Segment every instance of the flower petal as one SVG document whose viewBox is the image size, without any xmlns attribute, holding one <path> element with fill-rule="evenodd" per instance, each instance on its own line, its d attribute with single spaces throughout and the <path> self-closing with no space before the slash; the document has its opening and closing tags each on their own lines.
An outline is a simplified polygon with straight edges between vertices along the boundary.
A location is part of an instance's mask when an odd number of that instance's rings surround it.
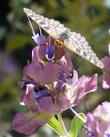
<svg viewBox="0 0 110 137">
<path fill-rule="evenodd" d="M 91 133 L 93 133 L 97 135 L 97 137 L 107 137 L 104 135 L 110 134 L 110 132 L 108 132 L 108 129 L 110 129 L 110 103 L 108 102 L 103 102 L 102 104 L 97 107 L 93 113 L 94 114 L 88 113 L 87 114 L 87 120 L 85 124 L 85 127 L 89 130 L 87 131 L 91 131 Z"/>
<path fill-rule="evenodd" d="M 106 57 L 108 56 L 105 57 L 101 59 L 107 72 L 110 72 L 110 57 Z"/>
<path fill-rule="evenodd" d="M 38 128 L 46 123 L 47 123 L 50 118 L 51 117 L 41 118 L 37 119 L 37 116 L 39 116 L 32 113 L 28 113 L 30 112 L 26 113 L 18 113 L 15 117 L 12 124 L 12 128 L 16 131 L 23 134 L 28 135 L 32 134 L 35 130 L 37 128 Z"/>
<path fill-rule="evenodd" d="M 46 51 L 45 55 L 46 53 L 46 58 L 50 61 L 52 61 L 54 59 L 55 55 L 55 46 L 51 45 L 48 45 L 46 48 L 46 49 L 45 53 Z"/>
<path fill-rule="evenodd" d="M 34 88 L 33 90 L 34 86 L 33 84 L 27 84 L 26 91 L 23 91 L 21 95 L 21 103 L 19 104 L 23 104 L 27 106 L 32 112 L 36 112 L 37 110 L 37 103 L 34 97 Z"/>
<path fill-rule="evenodd" d="M 82 76 L 79 80 L 77 86 L 77 91 L 74 93 L 77 94 L 73 96 L 77 96 L 76 97 L 75 101 L 77 105 L 78 104 L 82 101 L 83 98 L 84 100 L 85 95 L 91 92 L 92 92 L 96 91 L 97 87 L 97 74 L 93 75 L 95 76 L 90 77 Z"/>
<path fill-rule="evenodd" d="M 39 112 L 50 115 L 52 115 L 56 114 L 57 111 L 58 113 L 57 106 L 54 105 L 52 99 L 52 97 L 45 97 L 39 101 L 39 107 L 38 105 L 39 109 L 38 107 L 39 111 Z"/>
<path fill-rule="evenodd" d="M 36 43 L 37 44 L 40 46 L 42 44 L 46 41 L 46 39 L 45 35 L 40 36 L 39 34 L 34 35 L 36 36 L 32 36 L 33 39 Z"/>
<path fill-rule="evenodd" d="M 63 72 L 67 74 L 71 72 L 73 68 L 72 62 L 69 54 L 67 53 L 65 53 L 63 57 L 62 55 L 62 57 L 58 62 L 58 63 L 61 67 L 62 71 Z"/>
<path fill-rule="evenodd" d="M 33 63 L 37 63 L 40 62 L 39 51 L 38 53 L 39 47 L 35 47 L 34 49 L 33 47 L 32 54 L 32 61 Z"/>
<path fill-rule="evenodd" d="M 54 81 L 58 79 L 59 75 L 59 74 L 61 71 L 60 65 L 54 64 L 50 62 L 51 63 L 46 64 L 45 66 L 42 64 L 38 63 L 34 63 L 27 65 L 24 69 L 24 79 L 25 77 L 26 76 L 38 83 L 44 84 L 48 84 L 53 82 Z"/>
<path fill-rule="evenodd" d="M 87 92 L 89 92 L 87 91 L 92 92 L 97 90 L 97 74 L 93 75 L 95 76 L 90 77 L 86 77 L 87 79 L 85 81 L 85 91 Z"/>
</svg>

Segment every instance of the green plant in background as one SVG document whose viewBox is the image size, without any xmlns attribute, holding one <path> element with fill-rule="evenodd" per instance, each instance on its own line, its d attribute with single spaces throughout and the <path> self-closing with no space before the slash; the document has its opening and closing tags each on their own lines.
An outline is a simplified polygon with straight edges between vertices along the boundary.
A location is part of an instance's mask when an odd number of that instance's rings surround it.
<svg viewBox="0 0 110 137">
<path fill-rule="evenodd" d="M 29 36 L 30 32 L 28 24 L 26 23 L 26 19 L 23 10 L 24 7 L 28 7 L 36 12 L 45 16 L 49 18 L 53 18 L 60 21 L 73 31 L 79 32 L 86 37 L 92 47 L 92 49 L 96 52 L 99 57 L 104 57 L 107 52 L 107 44 L 109 40 L 108 33 L 110 18 L 109 16 L 110 12 L 109 1 L 105 0 L 99 1 L 101 0 L 88 0 L 90 1 L 84 0 L 85 1 L 77 0 L 51 0 L 41 1 L 31 0 L 27 1 L 23 0 L 18 1 L 9 1 L 5 2 L 5 1 L 1 2 L 0 7 L 0 65 L 0 94 L 0 107 L 1 105 L 0 114 L 0 120 L 9 124 L 15 112 L 20 112 L 23 108 L 18 105 L 18 91 L 17 87 L 20 80 L 22 76 L 22 71 L 23 67 L 27 64 L 27 59 L 31 60 L 30 58 L 31 54 L 30 50 L 31 51 L 33 47 L 33 42 Z M 109 93 L 104 92 L 103 89 L 98 88 L 99 92 L 95 92 L 86 97 L 84 102 L 83 102 L 75 108 L 80 112 L 92 111 L 95 107 L 97 105 L 104 100 L 110 100 Z M 99 73 L 99 87 L 101 83 L 101 75 L 102 71 L 93 65 L 89 63 L 75 54 L 71 54 L 72 60 L 74 63 L 75 68 L 78 72 L 80 76 L 81 74 L 88 75 L 92 75 L 97 72 Z M 64 112 L 64 116 L 69 117 L 71 116 L 68 111 Z M 38 25 L 34 24 L 36 30 Z M 11 58 L 10 60 L 7 58 Z M 11 70 L 7 68 L 11 68 Z"/>
</svg>

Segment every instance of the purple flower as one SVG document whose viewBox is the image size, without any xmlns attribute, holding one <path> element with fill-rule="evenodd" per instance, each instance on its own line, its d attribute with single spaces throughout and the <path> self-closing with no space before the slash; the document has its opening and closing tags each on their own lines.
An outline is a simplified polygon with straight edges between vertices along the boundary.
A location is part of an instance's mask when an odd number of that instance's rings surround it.
<svg viewBox="0 0 110 137">
<path fill-rule="evenodd" d="M 19 69 L 19 68 L 14 59 L 11 55 L 6 55 L 6 54 L 2 52 L 3 53 L 0 52 L 1 57 L 0 62 L 0 80 L 2 81 L 5 77 L 6 75 L 6 77 L 9 76 L 14 76 L 18 73 Z"/>
<path fill-rule="evenodd" d="M 71 70 L 72 72 L 72 66 L 73 68 L 72 63 L 70 57 L 68 53 L 64 52 L 64 49 L 58 49 L 62 51 L 57 51 L 60 53 L 58 54 L 62 55 L 62 57 L 58 56 L 54 58 L 53 62 L 50 62 L 50 58 L 49 61 L 47 60 L 46 59 L 47 52 L 45 53 L 46 44 L 45 47 L 43 45 L 39 47 L 35 47 L 32 51 L 32 63 L 27 65 L 24 69 L 24 79 L 28 79 L 28 78 L 33 80 L 38 83 L 44 84 L 48 84 L 53 82 L 57 80 L 58 80 L 59 77 L 62 72 L 66 74 L 69 74 Z M 62 53 L 64 54 L 59 54 Z M 51 71 L 51 76 L 50 74 Z"/>
<path fill-rule="evenodd" d="M 109 102 L 105 102 L 103 103 L 101 104 L 103 105 L 99 105 L 95 110 L 93 113 L 94 114 L 88 113 L 87 116 L 87 121 L 85 125 L 85 126 L 88 130 L 89 133 L 88 136 L 89 137 L 92 137 L 93 133 L 95 137 L 109 137 L 110 135 L 110 129 L 109 131 L 110 127 L 110 104 Z M 90 135 L 91 132 L 91 136 Z"/>
<path fill-rule="evenodd" d="M 97 88 L 97 75 L 95 75 L 91 77 L 81 76 L 83 77 L 78 77 L 78 75 L 77 71 L 72 69 L 73 67 L 69 54 L 65 51 L 63 47 L 57 47 L 56 45 L 50 46 L 47 44 L 48 40 L 46 37 L 46 41 L 41 42 L 37 40 L 37 42 L 35 42 L 39 45 L 33 49 L 32 52 L 32 62 L 29 64 L 25 66 L 23 79 L 20 83 L 25 86 L 22 90 L 20 97 L 20 104 L 25 106 L 30 110 L 26 113 L 19 113 L 16 115 L 12 124 L 14 130 L 27 135 L 32 134 L 35 130 L 37 128 L 43 125 L 48 122 L 51 118 L 53 116 L 57 114 L 62 112 L 70 107 L 78 105 L 84 98 L 87 93 L 94 92 Z M 51 43 L 55 43 L 53 39 L 51 39 Z"/>
<path fill-rule="evenodd" d="M 73 74 L 74 75 L 72 79 L 68 80 L 68 83 L 64 83 L 63 81 L 56 82 L 54 87 L 53 90 L 51 90 L 45 86 L 39 85 L 37 83 L 35 84 L 27 84 L 26 89 L 27 90 L 22 91 L 21 98 L 21 104 L 26 106 L 28 107 L 30 111 L 26 113 L 21 113 L 17 114 L 14 120 L 12 125 L 15 130 L 21 133 L 27 134 L 27 135 L 32 133 L 35 129 L 43 125 L 48 122 L 51 117 L 56 114 L 62 112 L 70 107 L 74 106 L 79 104 L 86 94 L 87 94 L 96 90 L 96 84 L 95 82 L 97 77 L 95 74 L 92 78 L 84 77 L 78 78 L 78 75 L 76 71 L 74 71 Z M 30 128 L 29 129 L 29 130 L 26 129 Z M 31 123 L 31 127 L 30 125 Z"/>
</svg>

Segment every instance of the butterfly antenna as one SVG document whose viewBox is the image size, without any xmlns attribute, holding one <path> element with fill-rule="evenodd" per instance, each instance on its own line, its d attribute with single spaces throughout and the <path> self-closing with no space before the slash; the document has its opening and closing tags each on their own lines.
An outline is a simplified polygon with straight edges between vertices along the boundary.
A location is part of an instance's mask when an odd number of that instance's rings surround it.
<svg viewBox="0 0 110 137">
<path fill-rule="evenodd" d="M 49 44 L 48 42 L 49 46 L 51 42 L 50 36 L 49 34 Z"/>
<path fill-rule="evenodd" d="M 39 28 L 40 36 L 42 36 L 42 31 L 40 25 Z"/>
<path fill-rule="evenodd" d="M 33 27 L 31 21 L 29 17 L 27 16 L 29 23 L 30 26 L 32 31 L 33 36 L 35 36 L 36 35 Z"/>
</svg>

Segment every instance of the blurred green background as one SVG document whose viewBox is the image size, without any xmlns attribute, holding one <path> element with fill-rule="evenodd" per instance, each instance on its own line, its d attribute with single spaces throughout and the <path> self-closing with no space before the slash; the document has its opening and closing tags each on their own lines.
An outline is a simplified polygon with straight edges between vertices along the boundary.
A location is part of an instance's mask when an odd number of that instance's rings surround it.
<svg viewBox="0 0 110 137">
<path fill-rule="evenodd" d="M 24 137 L 24 135 L 19 134 L 15 132 L 11 129 L 11 124 L 12 120 L 17 112 L 23 111 L 23 108 L 19 104 L 19 91 L 18 84 L 22 77 L 22 72 L 23 68 L 27 63 L 27 61 L 31 59 L 31 50 L 35 45 L 31 37 L 32 36 L 29 24 L 26 16 L 24 12 L 23 13 L 23 8 L 26 7 L 32 9 L 32 10 L 49 18 L 53 18 L 60 21 L 68 27 L 73 31 L 79 32 L 86 37 L 93 49 L 95 51 L 99 58 L 101 58 L 108 54 L 108 43 L 110 42 L 109 38 L 109 34 L 108 32 L 110 24 L 110 0 L 0 0 L 0 137 Z M 79 112 L 83 112 L 92 111 L 97 105 L 105 100 L 110 101 L 110 92 L 102 90 L 101 86 L 102 72 L 100 69 L 75 54 L 70 52 L 76 71 L 77 69 L 80 75 L 86 75 L 91 76 L 95 73 L 99 73 L 99 84 L 98 82 L 99 87 L 97 92 L 87 96 L 84 102 L 75 109 Z M 50 136 L 48 137 L 56 136 L 52 131 L 45 127 L 39 129 L 36 133 L 29 137 L 39 137 Z M 69 110 L 63 113 L 64 116 L 67 127 L 68 127 L 70 119 L 73 115 Z M 34 27 L 37 33 L 39 27 L 34 22 Z"/>
</svg>

